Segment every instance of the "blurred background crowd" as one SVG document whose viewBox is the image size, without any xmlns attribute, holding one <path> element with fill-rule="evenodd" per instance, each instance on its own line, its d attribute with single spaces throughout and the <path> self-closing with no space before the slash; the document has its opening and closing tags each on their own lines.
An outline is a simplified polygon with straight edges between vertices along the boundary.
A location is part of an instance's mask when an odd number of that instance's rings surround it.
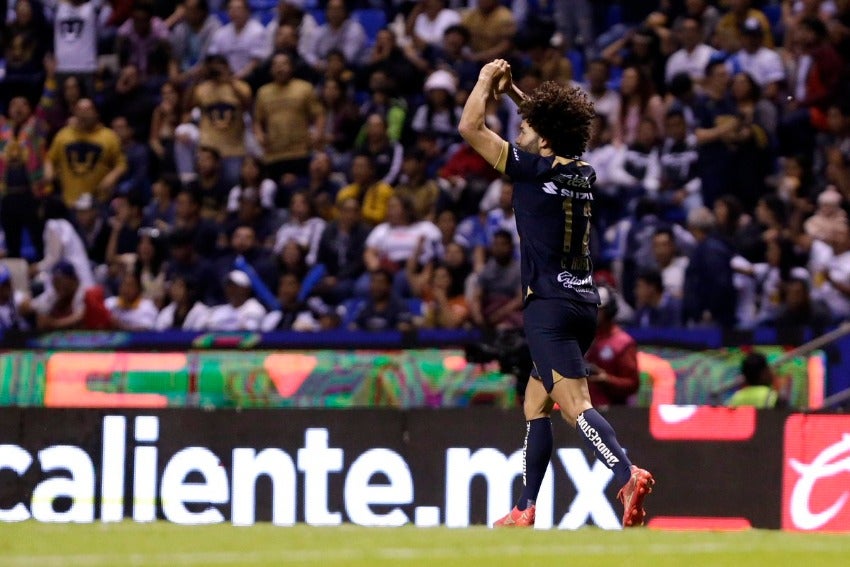
<svg viewBox="0 0 850 567">
<path fill-rule="evenodd" d="M 617 320 L 635 326 L 716 326 L 746 330 L 760 325 L 825 327 L 850 316 L 850 81 L 850 3 L 846 0 L 631 0 L 472 0 L 184 0 L 0 0 L 0 110 L 0 220 L 3 258 L 0 270 L 0 329 L 112 329 L 273 330 L 454 328 L 518 329 L 522 324 L 517 232 L 511 205 L 513 187 L 461 141 L 456 131 L 461 109 L 482 65 L 496 57 L 509 59 L 518 85 L 527 91 L 548 80 L 581 86 L 595 102 L 597 113 L 585 158 L 597 171 L 593 250 L 596 278 L 614 290 Z M 490 102 L 487 123 L 508 140 L 515 138 L 521 117 L 508 99 Z"/>
</svg>

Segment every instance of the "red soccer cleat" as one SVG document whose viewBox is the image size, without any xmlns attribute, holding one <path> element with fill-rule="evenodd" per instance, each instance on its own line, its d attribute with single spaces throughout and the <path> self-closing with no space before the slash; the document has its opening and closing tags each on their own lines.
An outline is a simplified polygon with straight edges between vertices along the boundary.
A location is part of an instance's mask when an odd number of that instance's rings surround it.
<svg viewBox="0 0 850 567">
<path fill-rule="evenodd" d="M 525 510 L 521 511 L 516 507 L 513 508 L 510 513 L 493 523 L 493 527 L 518 527 L 529 528 L 534 526 L 535 520 L 535 506 L 531 505 Z"/>
<path fill-rule="evenodd" d="M 643 526 L 645 515 L 643 504 L 645 497 L 652 492 L 652 488 L 655 483 L 654 479 L 649 472 L 636 466 L 632 465 L 631 470 L 631 478 L 621 489 L 618 493 L 618 498 L 624 505 L 623 526 L 628 527 Z"/>
</svg>

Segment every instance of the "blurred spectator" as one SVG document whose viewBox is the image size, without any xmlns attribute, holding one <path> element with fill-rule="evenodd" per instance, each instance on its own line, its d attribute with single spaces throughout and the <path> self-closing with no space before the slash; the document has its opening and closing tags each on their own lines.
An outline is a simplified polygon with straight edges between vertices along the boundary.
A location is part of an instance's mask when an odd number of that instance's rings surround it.
<svg viewBox="0 0 850 567">
<path fill-rule="evenodd" d="M 166 75 L 169 55 L 169 29 L 163 20 L 154 16 L 154 5 L 152 0 L 135 0 L 130 18 L 118 28 L 115 48 L 118 54 L 121 65 L 134 65 L 143 77 L 149 74 Z"/>
<path fill-rule="evenodd" d="M 198 131 L 197 143 L 202 147 L 208 147 L 216 150 L 222 158 L 222 175 L 228 187 L 237 184 L 242 161 L 246 153 L 245 142 L 245 123 L 244 114 L 251 111 L 251 91 L 247 83 L 236 78 L 232 75 L 226 59 L 220 55 L 209 55 L 206 60 L 206 79 L 198 85 L 190 96 L 189 107 L 199 107 L 201 116 Z M 192 169 L 188 164 L 192 162 L 195 149 L 195 141 L 188 133 L 181 135 L 181 129 L 188 125 L 178 127 L 175 152 L 178 170 L 182 174 L 191 173 Z M 231 0 L 235 4 L 240 4 L 245 0 Z"/>
<path fill-rule="evenodd" d="M 425 156 L 421 150 L 415 150 L 405 154 L 401 169 L 400 184 L 396 187 L 395 194 L 403 198 L 409 199 L 413 204 L 415 220 L 434 219 L 437 205 L 440 195 L 440 190 L 435 180 L 427 176 Z"/>
<path fill-rule="evenodd" d="M 665 79 L 668 85 L 675 75 L 682 72 L 687 73 L 695 84 L 699 85 L 704 80 L 706 65 L 715 54 L 715 50 L 704 42 L 701 23 L 695 18 L 686 17 L 682 21 L 677 31 L 681 48 L 670 56 L 666 63 Z"/>
<path fill-rule="evenodd" d="M 686 256 L 679 255 L 674 234 L 670 228 L 658 228 L 652 236 L 652 257 L 661 275 L 664 293 L 681 300 L 683 293 L 685 274 L 689 261 Z"/>
<path fill-rule="evenodd" d="M 224 56 L 230 69 L 235 77 L 240 80 L 246 79 L 268 55 L 268 41 L 264 26 L 251 17 L 251 10 L 247 0 L 229 0 L 227 4 L 227 13 L 229 22 L 214 32 L 211 39 L 206 53 Z"/>
<path fill-rule="evenodd" d="M 121 149 L 120 140 L 115 132 L 100 123 L 96 107 L 91 99 L 79 99 L 74 109 L 74 123 L 63 128 L 55 137 L 48 152 L 45 164 L 45 178 L 48 183 L 58 182 L 64 202 L 70 207 L 84 193 L 90 192 L 102 204 L 110 197 L 118 181 L 127 169 L 126 159 Z"/>
<path fill-rule="evenodd" d="M 99 16 L 102 0 L 60 0 L 57 5 L 54 21 L 54 51 L 56 59 L 56 71 L 60 84 L 67 75 L 76 75 L 86 87 L 88 94 L 94 90 L 94 75 L 97 70 L 97 51 L 98 35 L 102 26 Z"/>
<path fill-rule="evenodd" d="M 776 51 L 765 46 L 764 37 L 768 30 L 763 28 L 758 19 L 749 17 L 744 23 L 741 30 L 742 38 L 742 48 L 726 61 L 731 75 L 735 75 L 740 72 L 746 73 L 752 77 L 762 90 L 766 99 L 772 101 L 777 101 L 780 90 L 786 79 L 786 72 L 785 67 L 780 56 Z"/>
<path fill-rule="evenodd" d="M 317 331 L 334 327 L 336 323 L 336 316 L 333 310 L 317 297 L 312 297 L 305 301 L 300 300 L 301 283 L 295 274 L 289 273 L 281 276 L 277 290 L 277 300 L 280 305 L 280 309 L 269 312 L 262 321 L 262 331 L 283 330 L 302 331 Z"/>
<path fill-rule="evenodd" d="M 326 149 L 332 155 L 335 169 L 343 169 L 348 165 L 351 151 L 355 138 L 360 127 L 358 110 L 353 100 L 349 95 L 344 84 L 336 79 L 325 79 L 322 89 L 322 102 L 324 107 L 326 119 L 323 139 Z"/>
<path fill-rule="evenodd" d="M 494 236 L 490 251 L 490 258 L 479 275 L 470 305 L 471 319 L 476 325 L 493 329 L 512 329 L 522 327 L 522 307 L 523 303 L 521 287 L 520 266 L 514 254 L 514 243 L 511 234 L 506 231 L 499 231 Z"/>
<path fill-rule="evenodd" d="M 416 49 L 420 51 L 427 46 L 437 47 L 442 43 L 445 32 L 449 27 L 459 24 L 461 19 L 457 11 L 446 7 L 446 0 L 419 0 L 406 19 L 406 31 Z"/>
<path fill-rule="evenodd" d="M 257 94 L 254 115 L 254 134 L 258 143 L 264 152 L 264 159 L 273 182 L 280 183 L 284 174 L 307 175 L 311 149 L 320 145 L 320 137 L 325 129 L 325 115 L 312 85 L 293 76 L 294 70 L 291 57 L 284 53 L 277 53 L 272 57 L 271 68 L 272 82 L 260 88 Z"/>
<path fill-rule="evenodd" d="M 277 267 L 274 258 L 267 249 L 263 248 L 258 241 L 256 233 L 252 227 L 247 225 L 239 225 L 231 234 L 229 243 L 229 250 L 216 260 L 215 264 L 216 276 L 215 282 L 223 282 L 232 270 L 237 269 L 237 262 L 240 258 L 252 268 L 266 287 L 270 289 L 276 289 L 278 278 Z M 224 299 L 223 292 L 216 297 L 220 301 Z"/>
<path fill-rule="evenodd" d="M 665 121 L 665 129 L 667 136 L 660 151 L 659 161 L 660 169 L 660 191 L 658 197 L 663 210 L 669 211 L 668 215 L 674 220 L 683 220 L 689 211 L 702 205 L 702 197 L 701 193 L 702 181 L 699 175 L 698 163 L 699 157 L 696 136 L 688 133 L 685 117 L 681 110 L 673 109 L 668 112 Z"/>
<path fill-rule="evenodd" d="M 58 77 L 56 73 L 56 59 L 51 55 L 47 55 L 44 60 L 45 74 L 45 79 L 43 95 L 40 104 L 44 111 L 49 128 L 49 137 L 53 137 L 61 128 L 65 127 L 73 115 L 77 102 L 82 99 L 87 97 L 91 92 L 76 75 Z"/>
<path fill-rule="evenodd" d="M 33 4 L 28 0 L 21 0 L 15 3 L 15 18 L 2 33 L 0 44 L 5 48 L 2 55 L 5 59 L 5 76 L 3 80 L 6 87 L 5 92 L 0 97 L 0 107 L 4 107 L 13 95 L 32 99 L 38 96 L 41 90 L 41 82 L 44 78 L 44 71 L 42 64 L 45 54 L 52 46 L 50 29 L 39 9 L 33 10 Z"/>
<path fill-rule="evenodd" d="M 111 129 L 117 135 L 121 145 L 121 150 L 127 162 L 127 169 L 123 176 L 119 179 L 116 185 L 116 192 L 120 194 L 127 194 L 134 193 L 140 195 L 145 202 L 149 201 L 151 183 L 149 177 L 149 152 L 147 146 L 136 141 L 134 128 L 125 116 L 116 116 L 111 123 Z"/>
<path fill-rule="evenodd" d="M 763 31 L 765 38 L 765 44 L 769 49 L 774 47 L 773 35 L 770 32 L 770 23 L 765 15 L 761 10 L 754 8 L 752 0 L 728 0 L 729 11 L 721 17 L 717 25 L 718 31 L 724 31 L 729 33 L 736 38 L 737 42 L 741 43 L 741 31 L 748 20 L 755 20 Z"/>
<path fill-rule="evenodd" d="M 657 271 L 646 271 L 638 274 L 635 292 L 636 303 L 634 317 L 632 323 L 639 327 L 677 327 L 681 325 L 681 299 L 665 291 L 662 279 L 661 273 Z"/>
<path fill-rule="evenodd" d="M 817 208 L 814 214 L 805 221 L 804 226 L 805 233 L 815 239 L 823 241 L 830 241 L 848 225 L 848 219 L 846 211 L 841 208 L 843 198 L 834 186 L 829 186 L 817 197 Z"/>
<path fill-rule="evenodd" d="M 270 210 L 263 207 L 259 193 L 256 189 L 248 188 L 241 192 L 236 212 L 230 214 L 224 225 L 222 236 L 231 234 L 240 226 L 248 226 L 253 230 L 256 236 L 256 240 L 261 246 L 270 247 L 273 241 L 278 220 Z"/>
<path fill-rule="evenodd" d="M 553 81 L 560 84 L 569 85 L 573 83 L 573 65 L 570 59 L 566 57 L 561 45 L 553 45 L 549 37 L 545 34 L 536 34 L 521 41 L 524 52 L 528 55 L 528 66 L 527 73 L 536 75 L 542 81 Z"/>
<path fill-rule="evenodd" d="M 397 141 L 393 141 L 389 138 L 386 121 L 382 115 L 376 113 L 370 115 L 366 118 L 365 131 L 365 138 L 356 150 L 369 154 L 372 158 L 375 165 L 375 176 L 380 178 L 384 182 L 390 185 L 395 185 L 401 172 L 404 153 L 402 145 Z"/>
<path fill-rule="evenodd" d="M 67 263 L 73 268 L 74 279 L 79 282 L 83 289 L 94 285 L 94 278 L 84 244 L 68 219 L 68 211 L 62 202 L 51 197 L 42 204 L 42 213 L 45 221 L 43 231 L 44 255 L 41 261 L 30 266 L 31 275 L 37 278 L 45 285 L 49 284 L 51 274 L 58 264 Z"/>
<path fill-rule="evenodd" d="M 173 228 L 187 233 L 193 246 L 202 257 L 213 257 L 215 251 L 218 231 L 214 223 L 201 217 L 202 195 L 196 190 L 187 189 L 178 193 L 175 202 L 175 220 Z"/>
<path fill-rule="evenodd" d="M 238 211 L 241 198 L 248 191 L 254 191 L 259 197 L 260 203 L 265 210 L 274 208 L 278 188 L 276 183 L 266 175 L 266 169 L 259 159 L 249 155 L 244 158 L 240 170 L 239 183 L 228 191 L 226 209 L 228 213 L 234 213 Z"/>
<path fill-rule="evenodd" d="M 275 39 L 274 50 L 280 50 L 276 40 L 280 35 L 283 28 L 291 28 L 291 34 L 294 41 L 294 47 L 299 55 L 299 60 L 308 47 L 308 42 L 318 25 L 317 21 L 311 12 L 305 10 L 306 4 L 303 0 L 278 0 L 275 17 L 271 19 L 266 27 L 267 37 Z"/>
<path fill-rule="evenodd" d="M 740 256 L 734 256 L 731 265 L 735 271 L 734 280 L 738 297 L 737 319 L 740 328 L 751 328 L 765 321 L 773 320 L 780 306 L 782 284 L 790 278 L 795 257 L 793 244 L 790 240 L 773 237 L 766 242 L 766 262 L 751 263 Z"/>
<path fill-rule="evenodd" d="M 498 0 L 478 0 L 476 7 L 471 8 L 462 14 L 461 23 L 470 31 L 470 38 L 471 58 L 475 61 L 481 63 L 487 62 L 493 59 L 506 56 L 512 47 L 512 41 L 517 29 L 516 22 L 512 13 L 507 7 L 499 4 Z"/>
<path fill-rule="evenodd" d="M 647 196 L 653 200 L 657 200 L 661 182 L 658 141 L 658 130 L 654 121 L 649 118 L 643 118 L 640 122 L 633 142 L 621 150 L 619 159 L 613 165 L 613 169 L 610 173 L 612 180 L 619 185 L 620 211 L 627 214 L 634 210 L 637 199 Z"/>
<path fill-rule="evenodd" d="M 732 139 L 739 126 L 739 122 L 728 96 L 729 74 L 725 64 L 719 61 L 711 61 L 706 68 L 706 78 L 703 84 L 703 94 L 698 97 L 695 110 L 698 125 L 695 133 L 699 147 L 700 176 L 702 180 L 703 202 L 710 208 L 718 196 L 727 192 L 727 188 L 731 185 L 735 173 L 730 166 L 730 152 L 726 141 Z"/>
<path fill-rule="evenodd" d="M 73 208 L 73 221 L 82 240 L 89 260 L 95 265 L 105 264 L 106 259 L 106 249 L 109 239 L 111 228 L 96 206 L 94 199 L 90 193 L 84 193 L 76 201 Z"/>
<path fill-rule="evenodd" d="M 417 72 L 416 62 L 418 58 L 416 55 L 409 56 L 406 51 L 398 46 L 395 34 L 389 29 L 385 28 L 377 32 L 374 43 L 367 53 L 361 73 L 363 77 L 370 77 L 377 72 L 382 72 L 392 79 L 392 84 L 399 93 L 408 97 L 419 93 L 422 85 L 421 73 Z"/>
<path fill-rule="evenodd" d="M 602 126 L 617 127 L 612 133 L 610 141 L 620 141 L 619 127 L 620 123 L 620 113 L 621 101 L 619 92 L 609 87 L 611 71 L 611 65 L 606 59 L 598 58 L 589 62 L 585 76 L 586 82 L 586 90 L 590 98 L 594 103 L 594 107 L 597 114 L 603 116 L 605 121 Z M 596 169 L 600 168 L 593 162 Z"/>
<path fill-rule="evenodd" d="M 741 372 L 744 378 L 745 385 L 737 391 L 733 395 L 726 403 L 726 407 L 754 407 L 763 409 L 776 407 L 779 401 L 778 393 L 773 388 L 774 375 L 763 354 L 754 352 L 747 355 L 741 365 Z"/>
<path fill-rule="evenodd" d="M 158 229 L 146 227 L 139 229 L 139 237 L 132 271 L 138 274 L 141 286 L 141 292 L 143 297 L 152 301 L 157 308 L 164 306 L 166 298 L 166 247 L 167 242 L 165 234 Z"/>
<path fill-rule="evenodd" d="M 219 18 L 210 12 L 208 0 L 184 0 L 182 4 L 183 16 L 180 21 L 175 24 L 170 33 L 172 65 L 171 77 L 180 83 L 192 83 L 201 77 L 203 69 L 203 61 L 213 37 L 221 25 Z"/>
<path fill-rule="evenodd" d="M 499 188 L 499 194 L 497 206 L 486 212 L 485 225 L 485 246 L 489 247 L 493 241 L 495 234 L 500 231 L 504 230 L 511 234 L 514 242 L 519 242 L 519 236 L 513 207 L 514 187 L 513 182 L 506 178 L 494 182 Z"/>
<path fill-rule="evenodd" d="M 143 210 L 143 225 L 154 227 L 164 233 L 168 231 L 175 221 L 175 200 L 182 187 L 175 174 L 165 174 L 152 184 L 152 199 Z"/>
<path fill-rule="evenodd" d="M 198 298 L 208 305 L 212 305 L 215 301 L 215 293 L 218 286 L 215 272 L 211 263 L 198 252 L 195 237 L 191 231 L 178 229 L 170 234 L 169 241 L 170 255 L 167 266 L 166 281 L 172 282 L 179 278 L 192 278 L 196 284 Z"/>
<path fill-rule="evenodd" d="M 750 76 L 740 72 L 732 81 L 731 89 L 733 110 L 737 118 L 738 127 L 726 140 L 730 169 L 736 173 L 730 179 L 731 183 L 726 189 L 739 197 L 747 208 L 752 207 L 758 198 L 765 193 L 765 178 L 773 165 L 770 151 L 774 144 L 777 124 L 776 108 L 761 97 L 760 88 Z"/>
<path fill-rule="evenodd" d="M 461 25 L 452 25 L 445 30 L 441 44 L 437 46 L 427 46 L 422 53 L 423 61 L 417 63 L 417 67 L 424 71 L 431 70 L 446 70 L 458 78 L 458 86 L 466 92 L 470 92 L 477 79 L 479 65 L 469 57 L 471 36 L 469 30 Z"/>
<path fill-rule="evenodd" d="M 684 4 L 685 12 L 674 20 L 672 27 L 673 31 L 678 31 L 686 19 L 691 18 L 695 19 L 700 22 L 701 34 L 703 43 L 708 43 L 712 37 L 720 17 L 720 13 L 717 7 L 707 0 L 687 0 Z"/>
<path fill-rule="evenodd" d="M 324 72 L 327 67 L 327 56 L 333 49 L 340 49 L 347 63 L 358 64 L 364 58 L 367 41 L 367 36 L 361 24 L 349 17 L 347 6 L 344 0 L 329 0 L 325 9 L 326 23 L 319 26 L 309 34 L 309 37 L 305 39 L 303 57 L 317 72 Z"/>
<path fill-rule="evenodd" d="M 227 276 L 225 283 L 225 294 L 227 303 L 220 305 L 211 308 L 206 326 L 207 330 L 224 331 L 254 331 L 259 330 L 262 321 L 266 314 L 266 310 L 258 300 L 252 297 L 252 286 L 250 278 L 245 272 L 238 270 L 233 270 Z"/>
<path fill-rule="evenodd" d="M 206 146 L 201 146 L 198 151 L 195 165 L 196 177 L 188 186 L 197 193 L 201 201 L 201 216 L 209 221 L 218 223 L 222 221 L 225 215 L 230 189 L 238 183 L 238 176 L 236 182 L 231 183 L 224 177 L 221 154 L 214 148 Z M 245 158 L 240 158 L 241 163 Z"/>
<path fill-rule="evenodd" d="M 8 117 L 0 116 L 0 197 L 0 224 L 4 233 L 7 254 L 12 257 L 21 257 L 23 231 L 27 230 L 39 257 L 43 251 L 41 222 L 38 217 L 38 197 L 44 196 L 44 160 L 46 153 L 46 123 L 34 114 L 30 103 L 26 98 L 15 96 L 10 103 Z"/>
<path fill-rule="evenodd" d="M 417 108 L 412 118 L 411 127 L 413 131 L 419 133 L 427 131 L 437 135 L 442 148 L 446 150 L 449 146 L 461 140 L 457 131 L 461 110 L 454 100 L 457 91 L 456 78 L 446 70 L 437 70 L 429 76 L 425 83 L 424 88 L 426 99 L 424 103 Z"/>
<path fill-rule="evenodd" d="M 154 160 L 156 164 L 156 171 L 162 173 L 171 173 L 176 171 L 176 165 L 174 161 L 174 147 L 176 130 L 181 121 L 181 101 L 182 93 L 177 83 L 169 81 L 163 84 L 160 90 L 160 101 L 150 116 L 150 123 L 148 144 L 154 155 Z"/>
<path fill-rule="evenodd" d="M 370 273 L 369 288 L 369 295 L 367 299 L 359 304 L 353 318 L 352 329 L 370 331 L 410 330 L 412 323 L 412 315 L 403 301 L 393 293 L 393 277 L 391 273 L 385 270 L 378 270 Z"/>
<path fill-rule="evenodd" d="M 614 66 L 624 69 L 623 78 L 625 78 L 625 71 L 629 68 L 635 68 L 639 75 L 644 75 L 654 91 L 664 87 L 665 58 L 661 51 L 661 41 L 657 32 L 652 28 L 646 25 L 642 25 L 623 35 L 619 40 L 618 40 L 605 47 L 600 55 Z"/>
<path fill-rule="evenodd" d="M 706 207 L 691 210 L 687 219 L 688 228 L 698 243 L 691 256 L 685 274 L 683 306 L 683 317 L 686 324 L 702 325 L 710 322 L 730 329 L 735 323 L 735 315 L 736 295 L 732 280 L 732 270 L 730 264 L 733 253 L 728 244 L 714 234 L 716 224 L 714 216 Z"/>
<path fill-rule="evenodd" d="M 421 292 L 421 296 L 424 302 L 423 307 L 424 320 L 422 325 L 428 328 L 449 329 L 455 329 L 463 326 L 468 320 L 470 311 L 461 286 L 458 294 L 458 285 L 453 281 L 454 275 L 447 266 L 439 265 L 427 271 L 430 280 L 425 288 Z"/>
<path fill-rule="evenodd" d="M 645 119 L 651 120 L 656 125 L 656 132 L 663 131 L 664 110 L 661 98 L 657 95 L 650 79 L 646 72 L 637 67 L 628 67 L 623 70 L 620 88 L 621 106 L 615 131 L 620 131 L 623 143 L 630 145 L 636 142 L 641 122 Z"/>
<path fill-rule="evenodd" d="M 783 282 L 781 297 L 782 301 L 773 320 L 767 322 L 780 329 L 807 327 L 811 328 L 816 335 L 822 334 L 831 324 L 833 319 L 826 304 L 822 301 L 811 298 L 810 279 L 806 271 L 796 273 L 792 270 L 792 275 L 787 281 Z"/>
<path fill-rule="evenodd" d="M 114 214 L 109 219 L 111 230 L 106 250 L 106 263 L 110 265 L 128 254 L 132 254 L 136 252 L 139 240 L 139 230 L 142 226 L 143 219 L 142 210 L 142 200 L 138 194 L 122 195 L 115 196 L 111 203 L 111 209 Z"/>
<path fill-rule="evenodd" d="M 600 306 L 597 317 L 597 326 L 595 339 L 585 356 L 589 366 L 588 386 L 594 407 L 604 407 L 612 405 L 625 405 L 629 396 L 637 391 L 640 382 L 637 360 L 637 346 L 635 340 L 615 323 L 617 315 L 617 301 L 612 290 L 604 285 L 599 287 L 600 297 Z"/>
<path fill-rule="evenodd" d="M 406 99 L 398 96 L 397 90 L 398 79 L 380 68 L 368 74 L 368 89 L 370 94 L 368 101 L 360 106 L 360 116 L 367 117 L 374 113 L 382 117 L 386 125 L 386 135 L 392 143 L 401 141 L 407 119 L 408 104 Z M 367 132 L 367 128 L 364 124 L 357 136 L 357 143 L 362 144 Z M 421 85 L 417 80 L 407 87 L 414 89 L 417 96 L 421 93 Z"/>
<path fill-rule="evenodd" d="M 343 200 L 338 204 L 339 214 L 337 219 L 326 226 L 320 241 L 317 263 L 324 266 L 326 275 L 320 283 L 319 292 L 335 304 L 352 296 L 356 279 L 365 271 L 364 255 L 366 242 L 370 230 L 360 222 L 360 206 L 356 199 L 349 198 Z"/>
<path fill-rule="evenodd" d="M 22 302 L 21 307 L 21 312 L 24 316 L 35 315 L 36 319 L 36 328 L 41 331 L 52 331 L 78 328 L 81 324 L 85 315 L 86 308 L 84 299 L 86 288 L 79 280 L 74 265 L 67 261 L 61 260 L 52 265 L 50 272 L 50 280 L 44 291 L 32 300 Z"/>
<path fill-rule="evenodd" d="M 305 262 L 311 266 L 316 263 L 321 237 L 326 225 L 324 220 L 316 216 L 311 203 L 307 194 L 303 192 L 297 192 L 292 197 L 290 204 L 290 219 L 281 226 L 275 237 L 274 252 L 278 255 L 287 243 L 294 240 L 305 252 Z"/>
<path fill-rule="evenodd" d="M 159 311 L 151 300 L 142 296 L 142 289 L 140 276 L 136 271 L 127 270 L 121 278 L 118 295 L 106 299 L 105 304 L 111 315 L 115 328 L 130 331 L 141 331 L 153 329 Z"/>
<path fill-rule="evenodd" d="M 13 289 L 11 274 L 7 266 L 0 263 L 0 332 L 27 330 L 29 325 L 21 313 L 21 306 L 26 300 L 26 294 L 22 291 Z"/>
<path fill-rule="evenodd" d="M 169 289 L 170 303 L 159 312 L 154 326 L 156 330 L 179 329 L 190 331 L 199 331 L 206 328 L 206 320 L 209 314 L 209 308 L 198 299 L 198 292 L 196 280 L 189 276 L 179 276 L 171 282 Z"/>
<path fill-rule="evenodd" d="M 835 320 L 850 317 L 850 230 L 846 225 L 836 233 L 830 243 L 832 248 L 831 253 L 822 258 L 816 258 L 817 269 L 811 273 L 817 282 L 823 282 L 817 291 L 816 298 L 824 300 Z"/>
<path fill-rule="evenodd" d="M 361 203 L 363 220 L 373 225 L 377 225 L 385 220 L 387 213 L 387 203 L 394 193 L 394 189 L 386 183 L 376 179 L 374 162 L 371 156 L 362 153 L 355 156 L 352 162 L 351 171 L 352 183 L 344 187 L 337 193 L 336 200 L 337 206 L 350 197 L 356 199 Z"/>
<path fill-rule="evenodd" d="M 319 216 L 326 220 L 331 219 L 333 214 L 333 206 L 341 185 L 334 174 L 332 161 L 329 153 L 322 151 L 312 153 L 307 179 L 301 181 L 295 186 L 295 190 L 305 191 L 308 195 Z M 284 196 L 283 191 L 279 191 L 277 203 L 281 204 Z"/>
</svg>

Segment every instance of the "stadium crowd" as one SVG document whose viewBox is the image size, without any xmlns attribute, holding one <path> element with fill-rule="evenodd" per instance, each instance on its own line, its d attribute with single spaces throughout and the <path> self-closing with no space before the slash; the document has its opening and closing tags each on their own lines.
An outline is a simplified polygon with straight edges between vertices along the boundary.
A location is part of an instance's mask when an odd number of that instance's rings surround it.
<svg viewBox="0 0 850 567">
<path fill-rule="evenodd" d="M 579 84 L 595 102 L 597 115 L 585 158 L 597 171 L 593 248 L 597 279 L 617 289 L 617 320 L 636 326 L 717 325 L 745 330 L 760 325 L 825 327 L 850 315 L 850 66 L 850 1 L 666 0 L 656 1 L 426 0 L 279 0 L 186 0 L 178 5 L 160 0 L 1 0 L 3 60 L 0 64 L 0 221 L 4 262 L 0 272 L 0 328 L 272 330 L 458 328 L 516 329 L 522 325 L 518 239 L 511 203 L 513 188 L 457 136 L 459 112 L 482 64 L 498 56 L 510 60 L 517 84 L 527 91 L 548 80 Z M 488 126 L 513 140 L 521 119 L 505 96 L 488 107 Z"/>
</svg>

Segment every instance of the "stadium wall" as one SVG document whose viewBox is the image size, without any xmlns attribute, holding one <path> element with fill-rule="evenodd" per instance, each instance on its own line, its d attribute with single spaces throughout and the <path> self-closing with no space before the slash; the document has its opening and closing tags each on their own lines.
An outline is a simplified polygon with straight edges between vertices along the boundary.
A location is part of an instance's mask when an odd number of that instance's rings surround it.
<svg viewBox="0 0 850 567">
<path fill-rule="evenodd" d="M 8 522 L 32 519 L 44 522 L 110 522 L 128 518 L 141 522 L 163 519 L 178 524 L 232 523 L 242 526 L 265 520 L 283 526 L 299 522 L 332 526 L 346 522 L 374 526 L 464 526 L 490 523 L 509 509 L 521 486 L 521 412 L 484 408 L 433 410 L 215 410 L 65 410 L 34 408 L 7 408 L 0 411 L 0 520 Z M 650 409 L 620 409 L 607 412 L 626 450 L 654 473 L 658 483 L 649 508 L 649 526 L 685 529 L 779 528 L 803 531 L 850 531 L 850 416 L 788 413 L 704 407 L 656 406 Z M 610 472 L 581 449 L 578 437 L 560 421 L 555 428 L 557 448 L 538 501 L 537 527 L 573 529 L 588 525 L 619 529 L 619 507 Z"/>
</svg>

